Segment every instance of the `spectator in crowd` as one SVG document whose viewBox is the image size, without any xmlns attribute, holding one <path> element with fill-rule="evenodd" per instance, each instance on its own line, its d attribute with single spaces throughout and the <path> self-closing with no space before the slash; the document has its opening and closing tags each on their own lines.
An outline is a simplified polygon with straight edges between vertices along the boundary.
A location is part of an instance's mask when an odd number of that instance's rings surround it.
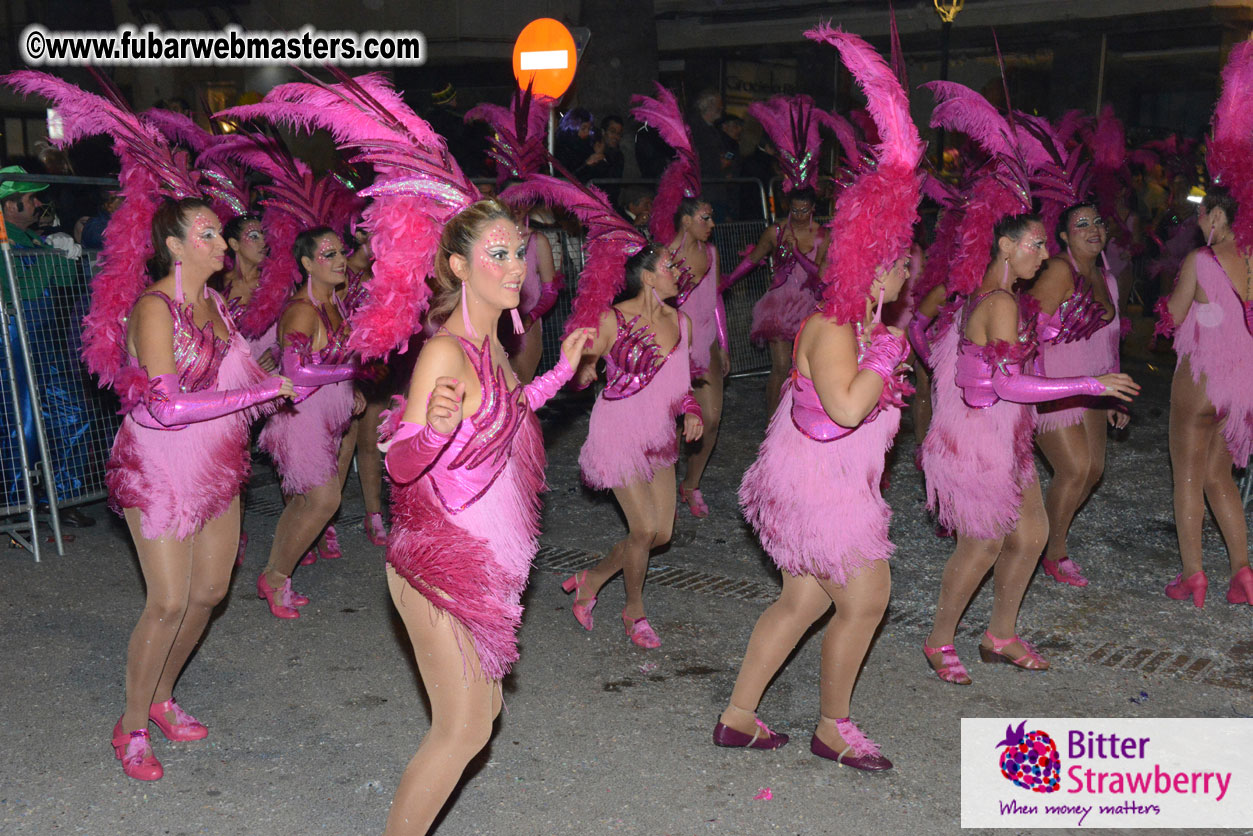
<svg viewBox="0 0 1253 836">
<path fill-rule="evenodd" d="M 118 189 L 101 189 L 98 194 L 99 206 L 99 211 L 83 223 L 79 237 L 79 242 L 84 249 L 102 249 L 104 245 L 104 232 L 111 216 L 120 206 L 122 202 L 122 195 Z"/>
<path fill-rule="evenodd" d="M 564 115 L 558 126 L 555 142 L 555 155 L 558 161 L 579 180 L 586 181 L 606 158 L 603 152 L 603 143 L 598 150 L 593 131 L 593 115 L 584 108 L 573 108 Z"/>
<path fill-rule="evenodd" d="M 762 131 L 761 139 L 752 152 L 745 156 L 741 163 L 740 176 L 759 180 L 772 206 L 776 203 L 770 189 L 773 180 L 781 177 L 781 171 L 778 165 L 777 148 L 766 132 Z M 746 217 L 756 218 L 760 210 L 760 193 L 756 184 L 746 184 L 740 189 L 742 214 Z"/>
<path fill-rule="evenodd" d="M 624 214 L 635 228 L 647 236 L 649 220 L 651 216 L 653 201 L 653 194 L 644 188 L 628 186 L 621 190 L 620 205 Z"/>
<path fill-rule="evenodd" d="M 740 117 L 730 114 L 725 114 L 716 122 L 720 132 L 721 149 L 720 162 L 722 178 L 740 177 L 742 160 L 740 152 L 740 139 L 743 132 L 744 122 Z M 742 219 L 738 187 L 726 187 L 728 209 L 731 219 Z"/>
<path fill-rule="evenodd" d="M 423 116 L 437 133 L 445 139 L 449 151 L 467 177 L 484 177 L 489 174 L 485 165 L 487 143 L 482 124 L 478 122 L 468 126 L 464 123 L 463 114 L 458 111 L 458 93 L 452 82 L 445 82 L 437 85 L 431 96 L 431 106 Z"/>
<path fill-rule="evenodd" d="M 654 128 L 644 125 L 635 133 L 635 157 L 637 165 L 640 170 L 641 177 L 655 180 L 660 178 L 665 169 L 673 158 L 674 152 Z"/>
<path fill-rule="evenodd" d="M 622 117 L 612 114 L 601 118 L 598 132 L 593 141 L 593 151 L 602 154 L 602 159 L 585 168 L 584 172 L 586 180 L 606 180 L 622 178 L 625 165 L 625 159 L 620 146 L 624 131 L 624 123 Z M 600 186 L 613 204 L 617 202 L 621 186 L 616 184 L 604 184 Z"/>
<path fill-rule="evenodd" d="M 49 184 L 9 180 L 0 181 L 0 200 L 7 236 L 13 248 L 13 263 L 35 368 L 35 375 L 42 397 L 41 404 L 58 498 L 83 495 L 86 468 L 88 419 L 82 373 L 78 361 L 78 328 L 65 326 L 80 320 L 81 286 L 77 263 L 67 256 L 73 251 L 54 247 L 33 229 L 44 205 L 38 194 L 46 190 Z M 76 507 L 60 508 L 61 523 L 74 527 L 94 526 L 95 520 Z M 30 394 L 25 388 L 24 372 L 19 372 L 17 385 L 25 414 L 30 407 Z M 19 473 L 7 473 L 6 494 L 14 500 Z M 8 166 L 1 173 L 23 175 L 27 173 L 21 166 Z M 37 454 L 31 438 L 24 439 L 30 453 Z M 59 235 L 75 248 L 81 250 L 66 234 Z M 17 455 L 5 459 L 17 460 Z"/>
<path fill-rule="evenodd" d="M 716 90 L 708 89 L 699 94 L 695 102 L 696 118 L 689 121 L 692 138 L 692 146 L 699 159 L 701 180 L 703 185 L 702 197 L 708 201 L 713 209 L 715 222 L 729 220 L 729 205 L 728 192 L 725 186 L 717 182 L 728 175 L 726 170 L 731 162 L 725 159 L 724 134 L 717 125 L 724 112 L 722 96 Z"/>
</svg>

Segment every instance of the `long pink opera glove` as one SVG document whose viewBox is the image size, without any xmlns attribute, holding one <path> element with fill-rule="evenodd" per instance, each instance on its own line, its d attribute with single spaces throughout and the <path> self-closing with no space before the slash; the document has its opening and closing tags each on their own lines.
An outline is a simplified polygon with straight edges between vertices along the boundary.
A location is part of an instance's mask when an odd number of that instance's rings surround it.
<svg viewBox="0 0 1253 836">
<path fill-rule="evenodd" d="M 926 336 L 926 330 L 933 321 L 934 317 L 928 317 L 915 310 L 907 327 L 908 339 L 918 358 L 928 369 L 932 368 L 930 346 Z"/>
<path fill-rule="evenodd" d="M 533 322 L 541 319 L 554 307 L 563 286 L 563 278 L 562 274 L 555 274 L 553 281 L 542 284 L 540 294 L 534 306 L 528 314 L 529 319 Z"/>
<path fill-rule="evenodd" d="M 390 478 L 397 484 L 406 484 L 418 478 L 436 461 L 454 436 L 438 432 L 428 425 L 402 421 L 392 438 L 384 460 L 385 466 Z"/>
<path fill-rule="evenodd" d="M 718 287 L 719 293 L 727 291 L 754 269 L 756 268 L 760 261 L 753 261 L 746 254 L 740 262 L 728 275 L 724 276 Z"/>
<path fill-rule="evenodd" d="M 1000 399 L 1018 403 L 1040 403 L 1077 395 L 1100 396 L 1106 388 L 1094 377 L 1078 377 L 1050 378 L 1024 373 L 1019 364 L 989 367 L 987 361 L 977 355 L 961 354 L 957 357 L 955 381 L 968 405 L 978 408 L 990 406 Z"/>
<path fill-rule="evenodd" d="M 862 423 L 867 423 L 874 420 L 885 406 L 904 406 L 904 397 L 913 391 L 898 374 L 898 368 L 909 353 L 909 343 L 903 335 L 899 336 L 891 333 L 882 325 L 877 325 L 870 342 L 863 351 L 858 363 L 858 370 L 869 370 L 881 377 L 884 384 L 877 402 Z"/>
<path fill-rule="evenodd" d="M 283 351 L 281 367 L 283 375 L 288 377 L 294 385 L 305 387 L 315 387 L 334 383 L 355 378 L 358 374 L 361 367 L 357 360 L 348 363 L 328 364 L 307 363 L 299 350 L 294 346 L 289 345 Z"/>
<path fill-rule="evenodd" d="M 716 298 L 714 311 L 717 341 L 721 350 L 726 357 L 730 357 L 727 319 L 724 305 L 720 293 Z"/>
<path fill-rule="evenodd" d="M 573 378 L 574 369 L 563 351 L 556 366 L 551 370 L 523 387 L 524 394 L 532 411 L 538 410 L 563 386 Z"/>
<path fill-rule="evenodd" d="M 170 373 L 155 377 L 151 381 L 143 404 L 147 410 L 137 410 L 131 413 L 135 420 L 143 426 L 154 429 L 176 429 L 186 425 L 222 417 L 279 397 L 282 381 L 279 377 L 273 376 L 249 387 L 224 391 L 209 389 L 193 392 L 180 392 L 178 374 Z"/>
</svg>

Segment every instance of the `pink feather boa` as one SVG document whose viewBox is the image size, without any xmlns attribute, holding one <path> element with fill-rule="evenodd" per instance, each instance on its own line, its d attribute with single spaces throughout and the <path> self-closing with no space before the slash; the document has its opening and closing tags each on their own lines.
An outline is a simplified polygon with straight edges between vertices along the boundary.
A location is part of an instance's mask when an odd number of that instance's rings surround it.
<svg viewBox="0 0 1253 836">
<path fill-rule="evenodd" d="M 1223 89 L 1214 112 L 1212 137 L 1208 146 L 1207 165 L 1216 180 L 1228 189 L 1241 210 L 1232 226 L 1237 246 L 1245 253 L 1253 252 L 1253 108 L 1249 105 L 1253 100 L 1253 42 L 1245 41 L 1233 47 L 1222 73 Z"/>
</svg>

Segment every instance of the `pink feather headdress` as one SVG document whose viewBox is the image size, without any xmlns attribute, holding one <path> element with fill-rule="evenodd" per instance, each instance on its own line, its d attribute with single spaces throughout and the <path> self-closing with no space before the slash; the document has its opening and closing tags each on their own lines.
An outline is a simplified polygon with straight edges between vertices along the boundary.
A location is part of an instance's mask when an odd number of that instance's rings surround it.
<svg viewBox="0 0 1253 836">
<path fill-rule="evenodd" d="M 1245 41 L 1233 47 L 1222 73 L 1223 87 L 1212 119 L 1212 132 L 1208 147 L 1207 166 L 1214 180 L 1228 189 L 1240 209 L 1233 227 L 1236 244 L 1243 253 L 1253 252 L 1253 109 L 1250 105 L 1253 100 L 1253 42 Z"/>
<path fill-rule="evenodd" d="M 1085 125 L 1081 133 L 1092 154 L 1093 165 L 1092 188 L 1099 210 L 1106 221 L 1111 234 L 1124 243 L 1130 242 L 1130 231 L 1119 216 L 1117 209 L 1119 195 L 1130 188 L 1129 158 L 1125 130 L 1121 121 L 1116 117 L 1112 105 L 1106 103 L 1094 123 Z"/>
<path fill-rule="evenodd" d="M 828 43 L 837 49 L 844 64 L 863 89 L 881 142 L 873 147 L 874 166 L 860 174 L 839 196 L 829 226 L 833 250 L 840 257 L 829 260 L 822 275 L 824 313 L 842 324 L 858 320 L 865 314 L 865 300 L 876 275 L 909 252 L 921 194 L 921 176 L 917 168 L 925 149 L 910 115 L 907 94 L 885 60 L 861 38 L 825 24 L 804 33 L 811 40 Z"/>
<path fill-rule="evenodd" d="M 807 95 L 776 96 L 764 102 L 754 102 L 748 106 L 747 113 L 759 121 L 779 151 L 779 163 L 783 173 L 783 190 L 788 193 L 794 189 L 813 188 L 817 179 L 821 139 L 818 130 L 821 119 L 817 114 L 813 99 Z"/>
<path fill-rule="evenodd" d="M 1033 194 L 1040 202 L 1041 212 L 1050 254 L 1055 255 L 1061 250 L 1054 233 L 1062 212 L 1068 207 L 1088 200 L 1091 181 L 1091 160 L 1087 158 L 1085 145 L 1079 144 L 1068 147 L 1063 135 L 1044 118 L 1019 114 L 1019 120 L 1024 130 L 1036 137 L 1049 155 L 1049 159 L 1037 166 L 1030 176 Z"/>
<path fill-rule="evenodd" d="M 675 96 L 658 82 L 656 98 L 640 95 L 633 95 L 631 113 L 638 120 L 657 130 L 663 140 L 675 150 L 676 157 L 661 175 L 649 224 L 653 239 L 668 246 L 676 234 L 673 217 L 684 197 L 695 198 L 701 194 L 700 162 L 693 146 L 690 130 L 683 118 Z"/>
<path fill-rule="evenodd" d="M 208 161 L 202 156 L 228 135 L 212 133 L 202 128 L 188 116 L 163 109 L 153 108 L 143 113 L 144 120 L 154 123 L 171 143 L 183 143 L 197 155 L 196 165 L 202 188 L 209 198 L 214 211 L 223 225 L 236 217 L 247 214 L 251 205 L 251 191 L 244 166 L 223 159 Z"/>
<path fill-rule="evenodd" d="M 316 178 L 306 164 L 296 159 L 276 135 L 238 133 L 228 135 L 201 154 L 199 161 L 208 168 L 229 161 L 270 177 L 271 183 L 260 187 L 264 195 L 262 221 L 269 252 L 261 264 L 259 285 L 239 321 L 240 330 L 249 338 L 261 337 L 277 320 L 301 274 L 291 249 L 301 231 L 325 225 L 337 230 L 343 229 L 347 221 L 343 208 L 345 187 L 332 176 Z"/>
<path fill-rule="evenodd" d="M 83 321 L 82 357 L 89 370 L 106 386 L 120 384 L 119 374 L 127 365 L 126 320 L 136 300 L 149 283 L 145 262 L 153 255 L 150 231 L 153 217 L 163 197 L 177 199 L 202 196 L 195 181 L 155 127 L 141 120 L 105 81 L 105 97 L 91 94 L 55 77 L 36 71 L 18 71 L 0 78 L 6 84 L 24 95 L 37 94 L 54 103 L 65 127 L 57 146 L 66 147 L 85 137 L 100 134 L 111 136 L 121 164 L 120 182 L 123 205 L 111 216 L 105 235 L 106 244 L 92 286 L 91 306 Z"/>
<path fill-rule="evenodd" d="M 944 283 L 951 294 L 968 295 L 980 286 L 994 242 L 992 229 L 1003 218 L 1031 210 L 1030 173 L 1050 159 L 1040 141 L 1023 130 L 1019 130 L 1010 117 L 1003 115 L 980 94 L 962 85 L 951 82 L 935 81 L 922 85 L 932 91 L 938 100 L 930 125 L 966 133 L 989 157 L 989 161 L 972 175 L 962 208 L 962 215 L 953 233 L 949 271 Z"/>
<path fill-rule="evenodd" d="M 466 122 L 485 121 L 493 130 L 489 155 L 496 163 L 498 186 L 510 179 L 521 179 L 538 172 L 547 161 L 546 130 L 553 101 L 547 97 L 534 97 L 529 87 L 526 91 L 515 90 L 509 109 L 490 103 L 482 103 L 470 109 L 464 116 Z"/>
<path fill-rule="evenodd" d="M 375 182 L 359 195 L 375 198 L 364 212 L 364 226 L 371 231 L 375 259 L 369 295 L 353 315 L 350 345 L 368 360 L 403 347 L 412 334 L 420 330 L 431 292 L 425 279 L 432 274 L 443 225 L 481 196 L 473 183 L 466 178 L 448 152 L 444 140 L 412 110 L 384 77 L 374 73 L 352 78 L 333 67 L 327 67 L 339 83 L 289 83 L 272 89 L 261 104 L 234 108 L 227 112 L 241 119 L 260 117 L 309 130 L 321 128 L 330 131 L 341 147 L 358 150 L 351 163 L 369 162 L 375 170 Z"/>
<path fill-rule="evenodd" d="M 514 187 L 519 198 L 539 200 L 551 206 L 560 206 L 578 217 L 587 229 L 584 245 L 585 260 L 573 301 L 572 313 L 566 321 L 565 330 L 567 334 L 578 328 L 597 326 L 601 315 L 610 305 L 624 285 L 626 260 L 647 245 L 645 237 L 614 210 L 605 194 L 593 186 L 580 184 L 573 178 L 562 179 L 541 174 L 534 174 Z"/>
</svg>

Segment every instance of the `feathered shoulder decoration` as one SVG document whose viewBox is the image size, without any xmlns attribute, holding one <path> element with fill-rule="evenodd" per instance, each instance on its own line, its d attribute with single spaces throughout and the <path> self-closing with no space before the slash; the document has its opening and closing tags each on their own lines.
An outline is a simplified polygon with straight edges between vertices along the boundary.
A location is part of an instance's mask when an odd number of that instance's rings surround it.
<svg viewBox="0 0 1253 836">
<path fill-rule="evenodd" d="M 375 181 L 359 195 L 375 198 L 364 211 L 363 225 L 371 231 L 375 260 L 369 294 L 352 317 L 353 330 L 349 344 L 368 360 L 406 346 L 410 336 L 421 329 L 423 316 L 429 305 L 430 288 L 425 279 L 432 274 L 443 225 L 480 197 L 477 187 L 460 171 L 441 137 L 405 103 L 402 97 L 380 73 L 353 78 L 332 67 L 337 84 L 314 81 L 276 86 L 260 104 L 234 108 L 227 113 L 241 119 L 260 117 L 309 130 L 328 129 L 341 147 L 357 151 L 351 163 L 369 163 L 375 169 Z"/>
<path fill-rule="evenodd" d="M 1253 41 L 1243 41 L 1232 48 L 1222 74 L 1222 91 L 1214 111 L 1211 136 L 1208 146 L 1207 166 L 1214 180 L 1228 189 L 1240 209 L 1233 227 L 1236 243 L 1242 252 L 1253 253 L 1253 106 Z"/>
<path fill-rule="evenodd" d="M 658 82 L 656 97 L 633 95 L 631 113 L 638 120 L 657 130 L 664 141 L 674 149 L 676 156 L 660 177 L 649 225 L 653 239 L 668 246 L 676 234 L 673 217 L 684 197 L 699 197 L 701 191 L 700 162 L 694 148 L 689 127 L 686 123 L 674 95 Z"/>
<path fill-rule="evenodd" d="M 488 124 L 493 131 L 489 155 L 496 162 L 498 186 L 510 179 L 522 179 L 539 171 L 547 160 L 546 131 L 553 100 L 545 97 L 535 97 L 529 89 L 514 91 L 510 109 L 489 103 L 482 103 L 470 109 L 465 115 L 465 122 L 482 121 Z"/>
<path fill-rule="evenodd" d="M 854 179 L 838 196 L 830 227 L 832 253 L 839 254 L 828 261 L 822 276 L 824 313 L 842 324 L 859 320 L 864 316 L 867 293 L 878 272 L 888 269 L 909 251 L 918 214 L 922 179 L 917 167 L 925 149 L 910 115 L 907 95 L 894 71 L 874 49 L 861 38 L 825 24 L 804 33 L 807 38 L 836 47 L 843 62 L 864 91 L 880 142 L 871 148 L 874 163 Z"/>
<path fill-rule="evenodd" d="M 64 147 L 90 135 L 109 135 L 121 163 L 120 182 L 123 205 L 111 216 L 105 235 L 106 244 L 91 289 L 91 306 L 83 321 L 82 359 L 103 385 L 113 385 L 128 362 L 126 346 L 127 317 L 136 300 L 149 283 L 145 262 L 153 255 L 150 226 L 161 199 L 168 197 L 175 199 L 201 196 L 197 183 L 154 125 L 142 121 L 101 76 L 105 96 L 91 94 L 46 73 L 20 70 L 0 78 L 2 82 L 24 95 L 38 95 L 54 103 L 62 120 L 64 133 L 56 145 Z"/>
</svg>

